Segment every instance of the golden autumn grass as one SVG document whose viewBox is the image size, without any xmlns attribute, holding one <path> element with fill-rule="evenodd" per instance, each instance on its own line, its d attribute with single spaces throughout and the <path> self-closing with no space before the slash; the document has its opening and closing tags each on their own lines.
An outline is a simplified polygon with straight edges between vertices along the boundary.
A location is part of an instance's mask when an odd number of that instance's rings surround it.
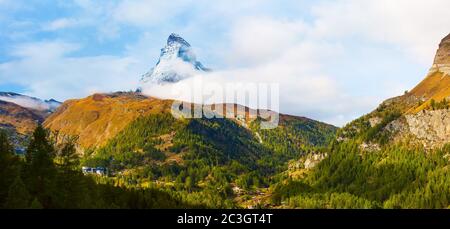
<svg viewBox="0 0 450 229">
<path fill-rule="evenodd" d="M 410 108 L 407 112 L 413 114 L 421 111 L 427 108 L 430 104 L 431 100 L 435 100 L 437 102 L 441 101 L 445 98 L 448 98 L 450 95 L 450 77 L 441 72 L 437 71 L 429 75 L 410 92 L 410 94 L 420 98 L 427 98 L 422 104 L 415 107 Z"/>
<path fill-rule="evenodd" d="M 106 142 L 117 134 L 138 117 L 146 115 L 167 112 L 170 108 L 172 101 L 166 100 L 162 100 L 140 96 L 129 93 L 121 93 L 116 95 L 96 94 L 83 99 L 73 100 L 66 101 L 61 107 L 44 122 L 44 126 L 54 131 L 58 131 L 65 135 L 79 136 L 79 143 L 82 147 L 87 148 L 104 145 Z"/>
</svg>

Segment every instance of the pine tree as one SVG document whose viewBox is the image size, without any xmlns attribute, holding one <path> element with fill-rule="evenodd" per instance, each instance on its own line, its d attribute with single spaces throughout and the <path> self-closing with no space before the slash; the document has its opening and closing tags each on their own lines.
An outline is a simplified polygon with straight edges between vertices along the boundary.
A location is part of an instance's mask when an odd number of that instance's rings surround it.
<svg viewBox="0 0 450 229">
<path fill-rule="evenodd" d="M 18 175 L 13 183 L 10 187 L 9 189 L 9 193 L 4 207 L 8 209 L 24 209 L 29 207 L 30 194 L 29 193 L 27 189 L 20 176 L 21 175 Z"/>
<path fill-rule="evenodd" d="M 191 191 L 191 190 L 193 187 L 194 186 L 192 178 L 189 176 L 186 178 L 185 185 L 187 190 L 190 191 Z"/>
<path fill-rule="evenodd" d="M 9 141 L 8 137 L 5 131 L 1 130 L 0 131 L 0 163 L 10 159 L 13 154 L 13 148 Z"/>
<path fill-rule="evenodd" d="M 13 148 L 8 139 L 6 132 L 0 130 L 0 206 L 4 203 L 8 195 L 8 189 L 14 180 L 15 174 L 15 159 L 14 155 Z"/>
<path fill-rule="evenodd" d="M 63 142 L 60 150 L 58 150 L 56 158 L 57 165 L 59 169 L 58 181 L 57 181 L 59 189 L 58 195 L 60 207 L 67 208 L 79 208 L 83 207 L 86 203 L 87 196 L 88 190 L 87 190 L 85 181 L 82 173 L 77 169 L 79 165 L 80 161 L 79 156 L 76 151 L 76 144 L 77 138 L 70 137 L 66 137 Z"/>
<path fill-rule="evenodd" d="M 34 172 L 42 172 L 47 169 L 53 167 L 53 162 L 54 150 L 53 146 L 49 140 L 49 132 L 41 126 L 39 126 L 34 130 L 33 136 L 29 145 L 26 152 L 26 162 Z M 42 175 L 41 173 L 37 175 Z"/>
<path fill-rule="evenodd" d="M 32 202 L 30 208 L 33 209 L 43 209 L 43 206 L 42 205 L 36 197 Z"/>
<path fill-rule="evenodd" d="M 57 193 L 58 193 L 55 187 L 55 180 L 56 170 L 53 162 L 54 154 L 54 148 L 52 143 L 49 139 L 49 132 L 41 126 L 38 126 L 35 130 L 26 152 L 26 182 L 29 188 L 31 194 L 37 196 L 44 208 L 52 207 L 52 200 Z"/>
<path fill-rule="evenodd" d="M 76 144 L 77 138 L 67 137 L 64 141 L 62 148 L 58 151 L 56 159 L 58 166 L 65 172 L 73 171 L 74 170 L 78 167 L 80 162 L 80 158 L 76 151 Z"/>
</svg>

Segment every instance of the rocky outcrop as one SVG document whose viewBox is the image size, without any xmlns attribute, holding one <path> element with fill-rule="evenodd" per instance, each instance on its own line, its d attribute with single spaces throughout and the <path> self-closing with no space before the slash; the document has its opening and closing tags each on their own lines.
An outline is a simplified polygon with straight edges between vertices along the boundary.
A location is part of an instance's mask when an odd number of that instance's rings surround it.
<svg viewBox="0 0 450 229">
<path fill-rule="evenodd" d="M 449 98 L 450 94 L 450 33 L 440 43 L 433 64 L 427 77 L 420 83 L 409 93 L 407 93 L 403 96 L 392 99 L 387 101 L 392 101 L 399 100 L 400 102 L 395 104 L 403 104 L 404 107 L 394 106 L 404 114 L 398 119 L 388 124 L 384 129 L 391 133 L 394 141 L 397 142 L 406 140 L 412 143 L 421 143 L 425 148 L 430 149 L 441 147 L 445 144 L 450 142 L 450 110 L 446 109 L 436 110 L 429 110 L 432 100 L 438 102 Z"/>
<path fill-rule="evenodd" d="M 435 72 L 438 71 L 442 72 L 448 75 L 450 75 L 450 34 L 443 39 L 442 40 L 437 51 L 433 65 L 431 69 L 430 70 L 430 74 Z"/>
<path fill-rule="evenodd" d="M 450 110 L 446 109 L 441 110 L 424 110 L 416 114 L 407 114 L 398 119 L 394 120 L 385 127 L 384 131 L 391 133 L 393 143 L 394 142 L 401 142 L 407 140 L 411 143 L 419 143 L 427 149 L 433 149 L 441 147 L 447 143 L 450 143 Z"/>
<path fill-rule="evenodd" d="M 309 154 L 304 156 L 298 160 L 294 160 L 289 162 L 288 166 L 288 170 L 291 171 L 295 171 L 304 169 L 308 170 L 312 169 L 316 166 L 322 161 L 328 157 L 328 153 L 311 153 Z"/>
<path fill-rule="evenodd" d="M 405 117 L 410 133 L 415 137 L 427 148 L 434 148 L 443 146 L 445 144 L 450 142 L 450 110 L 447 109 L 443 110 L 434 110 L 430 111 L 424 110 L 423 111 L 413 115 L 405 115 Z"/>
<path fill-rule="evenodd" d="M 381 123 L 382 119 L 379 117 L 373 117 L 369 119 L 369 122 L 371 127 L 375 127 L 377 125 Z"/>
<path fill-rule="evenodd" d="M 370 152 L 379 151 L 381 149 L 379 144 L 375 143 L 367 142 L 363 142 L 362 144 L 361 142 L 360 149 L 366 152 Z"/>
<path fill-rule="evenodd" d="M 326 153 L 317 153 L 319 154 L 314 154 L 307 156 L 307 157 L 304 163 L 304 168 L 307 169 L 311 169 L 313 168 L 328 156 Z"/>
</svg>

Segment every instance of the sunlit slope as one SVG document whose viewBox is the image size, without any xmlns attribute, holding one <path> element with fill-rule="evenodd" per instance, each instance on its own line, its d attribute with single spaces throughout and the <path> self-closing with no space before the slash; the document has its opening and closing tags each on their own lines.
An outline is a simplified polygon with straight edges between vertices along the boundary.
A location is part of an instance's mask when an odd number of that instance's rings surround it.
<svg viewBox="0 0 450 229">
<path fill-rule="evenodd" d="M 127 126 L 127 125 L 138 117 L 145 115 L 166 112 L 170 109 L 171 102 L 146 97 L 132 93 L 116 93 L 111 95 L 103 94 L 96 94 L 83 99 L 66 101 L 61 107 L 44 122 L 44 126 L 54 131 L 57 131 L 65 135 L 78 136 L 80 145 L 84 148 L 96 147 L 104 144 Z"/>
</svg>

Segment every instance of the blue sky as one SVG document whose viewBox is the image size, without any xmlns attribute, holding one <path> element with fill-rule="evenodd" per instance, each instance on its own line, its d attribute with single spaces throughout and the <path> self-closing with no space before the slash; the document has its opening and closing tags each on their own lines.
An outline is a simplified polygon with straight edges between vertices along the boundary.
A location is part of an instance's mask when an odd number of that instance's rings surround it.
<svg viewBox="0 0 450 229">
<path fill-rule="evenodd" d="M 374 109 L 384 99 L 400 94 L 416 85 L 426 74 L 431 64 L 440 39 L 449 33 L 450 20 L 447 11 L 450 7 L 449 1 L 443 0 L 418 1 L 402 0 L 352 0 L 320 1 L 299 0 L 285 1 L 255 0 L 240 1 L 226 0 L 175 0 L 171 1 L 135 0 L 96 1 L 92 0 L 0 0 L 0 91 L 12 91 L 43 98 L 55 98 L 59 100 L 84 97 L 92 93 L 134 89 L 140 77 L 155 64 L 169 34 L 175 31 L 192 44 L 199 60 L 206 66 L 217 71 L 246 72 L 241 76 L 258 82 L 271 77 L 280 81 L 281 112 L 310 117 L 340 125 Z"/>
</svg>

